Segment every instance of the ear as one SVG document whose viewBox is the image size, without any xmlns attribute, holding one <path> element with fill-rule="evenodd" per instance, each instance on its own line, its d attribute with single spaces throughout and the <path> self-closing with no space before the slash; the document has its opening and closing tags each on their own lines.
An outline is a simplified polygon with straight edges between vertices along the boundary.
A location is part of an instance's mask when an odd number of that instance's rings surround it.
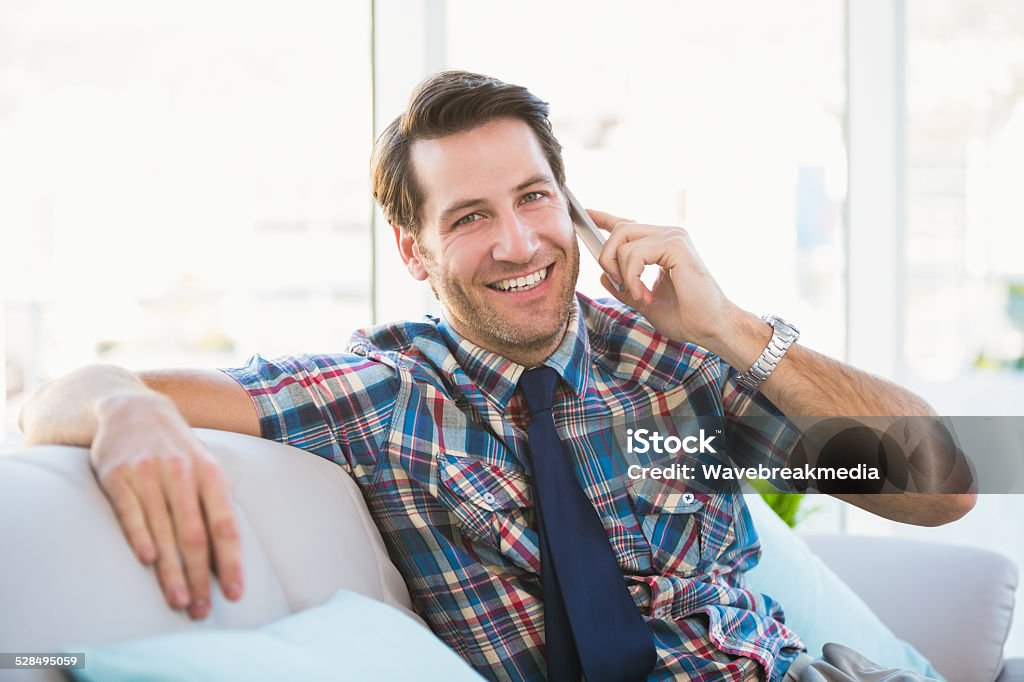
<svg viewBox="0 0 1024 682">
<path fill-rule="evenodd" d="M 411 234 L 404 228 L 398 225 L 392 224 L 393 231 L 400 256 L 411 276 L 418 281 L 426 280 L 428 276 L 419 248 Z"/>
</svg>

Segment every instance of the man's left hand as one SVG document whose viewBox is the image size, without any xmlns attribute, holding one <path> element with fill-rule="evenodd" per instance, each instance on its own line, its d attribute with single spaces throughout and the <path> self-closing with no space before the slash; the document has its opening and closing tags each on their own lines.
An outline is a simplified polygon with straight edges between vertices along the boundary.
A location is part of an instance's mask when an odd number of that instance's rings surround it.
<svg viewBox="0 0 1024 682">
<path fill-rule="evenodd" d="M 726 297 L 699 256 L 687 231 L 679 227 L 666 227 L 643 224 L 594 210 L 587 210 L 597 225 L 610 233 L 598 263 L 606 273 L 600 278 L 606 289 L 619 300 L 640 312 L 661 334 L 677 342 L 690 342 L 712 350 L 731 335 L 733 323 L 743 317 L 743 312 Z M 661 268 L 654 285 L 649 289 L 640 278 L 645 266 L 654 264 Z M 621 293 L 616 289 L 612 280 L 625 285 Z"/>
</svg>

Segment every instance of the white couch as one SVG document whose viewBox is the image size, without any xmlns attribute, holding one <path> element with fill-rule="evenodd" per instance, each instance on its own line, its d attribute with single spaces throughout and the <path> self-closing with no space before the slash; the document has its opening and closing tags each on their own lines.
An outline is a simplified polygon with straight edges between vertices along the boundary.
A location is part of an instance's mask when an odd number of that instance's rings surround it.
<svg viewBox="0 0 1024 682">
<path fill-rule="evenodd" d="M 349 589 L 406 610 L 411 608 L 404 582 L 391 562 L 355 484 L 338 466 L 303 451 L 264 440 L 217 431 L 196 430 L 226 470 L 242 528 L 247 596 L 237 604 L 224 601 L 215 590 L 211 617 L 198 624 L 166 606 L 152 571 L 141 566 L 130 552 L 105 497 L 95 483 L 85 449 L 54 446 L 25 448 L 0 455 L 0 652 L 51 652 L 73 643 L 96 645 L 162 633 L 218 627 L 251 628 L 324 602 L 339 588 Z M 812 547 L 865 600 L 896 634 L 918 647 L 953 682 L 966 682 L 997 677 L 1013 606 L 1017 568 L 1001 555 L 986 551 L 844 536 L 811 538 Z M 0 670 L 0 680 L 61 680 L 55 672 Z M 906 581 L 899 584 L 870 578 L 878 572 L 865 570 L 880 557 Z M 1024 679 L 1020 658 L 1002 667 L 1000 682 Z M 940 617 L 952 611 L 956 619 Z"/>
</svg>

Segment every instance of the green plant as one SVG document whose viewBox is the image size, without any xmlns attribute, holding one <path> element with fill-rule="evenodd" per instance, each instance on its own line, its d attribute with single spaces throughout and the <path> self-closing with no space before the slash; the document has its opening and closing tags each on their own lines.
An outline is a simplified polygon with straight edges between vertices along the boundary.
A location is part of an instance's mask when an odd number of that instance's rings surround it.
<svg viewBox="0 0 1024 682">
<path fill-rule="evenodd" d="M 793 528 L 814 510 L 800 509 L 805 495 L 793 493 L 781 493 L 766 481 L 757 480 L 751 482 L 754 489 L 758 492 L 768 505 L 789 527 Z"/>
</svg>

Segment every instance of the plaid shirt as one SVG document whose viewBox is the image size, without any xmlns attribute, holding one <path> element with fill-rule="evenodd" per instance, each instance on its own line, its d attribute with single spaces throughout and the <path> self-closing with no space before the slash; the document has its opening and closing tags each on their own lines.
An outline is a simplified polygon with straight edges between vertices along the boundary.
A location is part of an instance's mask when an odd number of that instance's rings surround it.
<svg viewBox="0 0 1024 682">
<path fill-rule="evenodd" d="M 355 479 L 421 614 L 439 637 L 490 680 L 543 680 L 545 672 L 541 569 L 526 432 L 530 414 L 517 384 L 524 367 L 462 339 L 446 322 L 429 316 L 425 321 L 390 324 L 354 334 L 349 354 L 297 356 L 268 361 L 256 355 L 244 368 L 225 370 L 250 393 L 259 412 L 262 435 L 315 453 L 343 466 Z M 736 371 L 700 347 L 675 343 L 657 334 L 641 316 L 613 301 L 596 302 L 580 295 L 562 344 L 545 362 L 562 376 L 553 411 L 557 430 L 574 460 L 577 476 L 603 522 L 625 582 L 657 641 L 658 663 L 649 680 L 780 680 L 803 643 L 783 623 L 782 608 L 769 597 L 746 589 L 742 573 L 757 563 L 761 547 L 741 494 L 695 495 L 664 481 L 626 481 L 615 465 L 623 425 L 651 418 L 666 428 L 688 416 L 777 416 L 778 410 L 760 394 L 749 395 L 735 384 Z M 740 428 L 731 441 L 757 449 L 767 464 L 781 465 L 796 436 L 779 427 L 774 433 Z"/>
</svg>

